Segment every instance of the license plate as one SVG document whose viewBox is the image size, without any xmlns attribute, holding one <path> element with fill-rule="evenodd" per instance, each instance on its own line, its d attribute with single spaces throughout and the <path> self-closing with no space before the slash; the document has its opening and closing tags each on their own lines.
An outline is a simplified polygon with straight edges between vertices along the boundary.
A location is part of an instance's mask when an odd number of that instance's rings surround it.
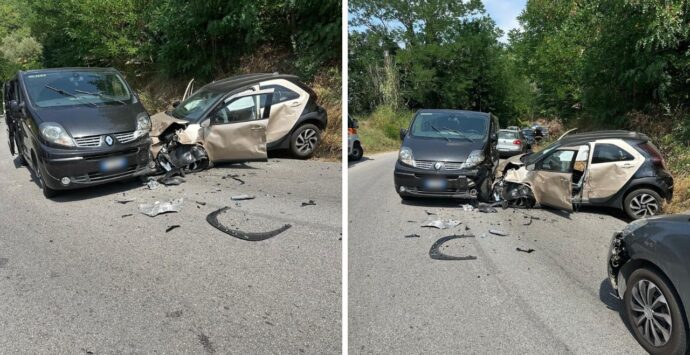
<svg viewBox="0 0 690 355">
<path fill-rule="evenodd" d="M 428 179 L 424 181 L 424 185 L 426 189 L 433 190 L 445 190 L 447 185 L 447 181 L 444 179 Z"/>
<path fill-rule="evenodd" d="M 127 159 L 123 157 L 118 158 L 112 158 L 104 160 L 100 163 L 100 168 L 101 172 L 109 172 L 121 170 L 124 170 L 127 164 Z"/>
</svg>

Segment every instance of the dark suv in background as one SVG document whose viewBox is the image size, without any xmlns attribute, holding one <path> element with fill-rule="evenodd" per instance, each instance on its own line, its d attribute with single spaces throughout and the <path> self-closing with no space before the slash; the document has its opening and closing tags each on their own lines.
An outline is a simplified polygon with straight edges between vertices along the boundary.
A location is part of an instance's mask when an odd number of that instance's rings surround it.
<svg viewBox="0 0 690 355">
<path fill-rule="evenodd" d="M 499 159 L 496 147 L 499 127 L 498 118 L 490 113 L 456 110 L 430 110 L 424 109 L 417 112 L 408 129 L 401 129 L 402 144 L 394 173 L 394 177 L 396 192 L 404 199 L 411 197 L 433 197 L 489 200 L 493 179 Z"/>
<path fill-rule="evenodd" d="M 6 115 L 8 124 L 10 150 L 13 155 L 18 154 L 22 163 L 29 166 L 35 173 L 46 197 L 53 197 L 58 190 L 73 189 L 125 179 L 148 172 L 151 122 L 148 114 L 128 84 L 117 70 L 110 68 L 60 68 L 24 71 L 20 71 L 5 86 Z"/>
</svg>

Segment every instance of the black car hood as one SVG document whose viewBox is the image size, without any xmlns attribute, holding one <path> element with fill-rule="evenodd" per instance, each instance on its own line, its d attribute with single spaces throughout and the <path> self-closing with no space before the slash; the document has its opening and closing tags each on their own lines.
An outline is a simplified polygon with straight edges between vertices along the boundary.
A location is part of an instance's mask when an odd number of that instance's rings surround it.
<svg viewBox="0 0 690 355">
<path fill-rule="evenodd" d="M 486 141 L 475 140 L 473 143 L 467 140 L 454 139 L 446 140 L 442 138 L 426 138 L 407 136 L 403 142 L 403 146 L 410 148 L 415 160 L 445 161 L 448 162 L 464 162 L 472 151 L 477 150 L 483 150 Z"/>
<path fill-rule="evenodd" d="M 108 134 L 133 131 L 136 129 L 136 115 L 145 111 L 140 103 L 123 105 L 115 103 L 115 104 L 100 105 L 96 107 L 83 105 L 79 106 L 59 107 L 43 108 L 33 112 L 37 122 L 41 123 L 48 122 L 52 122 L 60 124 L 72 137 L 78 137 Z"/>
</svg>

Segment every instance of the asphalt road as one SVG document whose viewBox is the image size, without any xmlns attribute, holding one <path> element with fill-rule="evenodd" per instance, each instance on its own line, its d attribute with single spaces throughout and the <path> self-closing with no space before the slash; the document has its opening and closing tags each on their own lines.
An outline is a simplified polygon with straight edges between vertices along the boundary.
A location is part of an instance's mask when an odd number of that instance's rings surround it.
<svg viewBox="0 0 690 355">
<path fill-rule="evenodd" d="M 182 185 L 149 190 L 138 181 L 112 184 L 68 193 L 46 201 L 27 168 L 18 166 L 9 155 L 3 119 L 0 131 L 0 353 L 69 354 L 218 353 L 249 353 L 318 354 L 341 353 L 341 164 L 273 158 L 266 163 L 226 165 L 192 175 Z M 242 241 L 218 231 L 205 221 L 207 214 L 223 206 L 231 206 L 231 211 L 220 217 L 221 222 L 232 223 L 247 231 L 267 231 L 290 223 L 293 227 L 274 238 L 259 242 Z M 138 212 L 138 204 L 185 197 L 181 212 L 149 217 Z M 256 195 L 256 199 L 235 204 L 230 197 L 241 194 Z M 236 173 L 246 184 L 222 176 Z M 318 205 L 300 207 L 311 199 Z M 115 201 L 137 199 L 125 205 Z M 181 226 L 166 233 L 171 225 Z"/>
<path fill-rule="evenodd" d="M 626 224 L 611 211 L 591 210 L 566 215 L 545 209 L 519 210 L 499 208 L 497 213 L 465 212 L 453 201 L 424 200 L 403 204 L 394 190 L 393 175 L 396 153 L 373 155 L 349 167 L 349 354 L 407 353 L 520 354 L 625 354 L 644 353 L 622 321 L 617 310 L 621 307 L 607 282 L 606 263 L 607 249 L 612 234 Z M 429 255 L 430 246 L 439 238 L 456 234 L 471 234 L 476 237 L 451 240 L 442 249 L 445 254 L 459 256 L 474 255 L 476 260 L 432 260 Z M 455 219 L 461 221 L 460 226 L 447 230 L 420 228 L 428 218 Z M 489 233 L 489 229 L 505 230 L 510 236 L 501 237 Z M 515 250 L 519 248 L 535 250 L 529 254 Z M 529 226 L 526 215 L 536 217 Z M 411 234 L 418 234 L 420 238 L 405 238 Z M 428 217 L 425 210 L 436 214 Z"/>
</svg>

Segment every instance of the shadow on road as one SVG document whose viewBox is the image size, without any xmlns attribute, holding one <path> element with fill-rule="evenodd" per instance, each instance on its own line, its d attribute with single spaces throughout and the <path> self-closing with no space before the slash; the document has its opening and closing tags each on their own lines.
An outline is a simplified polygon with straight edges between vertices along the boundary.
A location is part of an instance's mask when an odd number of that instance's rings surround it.
<svg viewBox="0 0 690 355">
<path fill-rule="evenodd" d="M 623 317 L 624 308 L 623 305 L 623 301 L 617 297 L 616 292 L 612 287 L 608 279 L 604 279 L 600 285 L 599 293 L 599 297 L 602 303 L 609 309 L 617 312 L 622 323 L 624 324 L 630 335 L 634 337 L 634 333 L 630 325 L 627 323 Z"/>
<path fill-rule="evenodd" d="M 460 205 L 467 204 L 476 205 L 476 200 L 449 199 L 420 198 L 411 198 L 403 201 L 401 198 L 401 204 L 410 206 L 431 207 L 436 207 L 449 208 L 454 207 L 461 208 Z"/>
<path fill-rule="evenodd" d="M 348 159 L 348 168 L 362 163 L 368 161 L 374 161 L 375 159 L 370 158 L 366 157 L 362 157 L 359 161 L 349 161 Z"/>
<path fill-rule="evenodd" d="M 142 186 L 142 184 L 139 179 L 135 178 L 134 179 L 117 182 L 74 190 L 66 190 L 51 199 L 53 202 L 65 203 L 79 201 L 111 195 L 119 194 L 131 191 Z M 34 176 L 34 182 L 37 183 Z"/>
</svg>

